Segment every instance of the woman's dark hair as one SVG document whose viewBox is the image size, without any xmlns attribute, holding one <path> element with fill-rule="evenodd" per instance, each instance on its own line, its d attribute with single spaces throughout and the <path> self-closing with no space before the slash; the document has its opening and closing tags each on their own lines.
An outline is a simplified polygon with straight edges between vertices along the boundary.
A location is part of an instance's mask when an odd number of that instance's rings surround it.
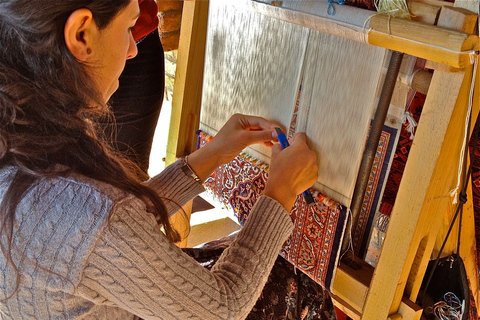
<svg viewBox="0 0 480 320">
<path fill-rule="evenodd" d="M 17 168 L 15 176 L 0 205 L 0 248 L 3 254 L 16 270 L 11 254 L 15 210 L 23 195 L 38 179 L 63 175 L 74 172 L 108 183 L 140 198 L 146 203 L 148 210 L 154 214 L 170 240 L 179 241 L 179 235 L 170 225 L 165 206 L 157 193 L 140 182 L 147 178 L 136 165 L 112 151 L 105 140 L 97 137 L 98 130 L 95 126 L 95 119 L 106 114 L 108 110 L 87 71 L 87 67 L 78 61 L 69 51 L 64 41 L 64 26 L 71 13 L 80 8 L 86 8 L 90 10 L 99 29 L 105 28 L 119 12 L 129 4 L 131 0 L 0 0 L 0 168 L 10 165 Z M 17 289 L 20 280 L 17 269 Z"/>
</svg>

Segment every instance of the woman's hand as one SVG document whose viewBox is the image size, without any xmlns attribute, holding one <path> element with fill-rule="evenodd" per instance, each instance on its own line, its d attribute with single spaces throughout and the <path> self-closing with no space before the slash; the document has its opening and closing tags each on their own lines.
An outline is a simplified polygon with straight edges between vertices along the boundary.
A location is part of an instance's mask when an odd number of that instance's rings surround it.
<svg viewBox="0 0 480 320">
<path fill-rule="evenodd" d="M 278 201 L 285 207 L 287 211 L 290 211 L 295 201 L 296 196 L 312 186 L 317 181 L 318 166 L 316 153 L 308 147 L 306 133 L 297 133 L 290 142 L 290 147 L 282 149 L 280 145 L 275 145 L 272 149 L 272 154 L 269 169 L 269 175 L 264 194 Z"/>
<path fill-rule="evenodd" d="M 220 166 L 234 159 L 244 148 L 252 144 L 261 143 L 271 147 L 273 144 L 273 140 L 277 138 L 275 128 L 277 125 L 261 117 L 251 116 L 240 114 L 234 114 L 208 144 L 211 152 L 215 152 L 219 157 L 218 161 Z"/>
<path fill-rule="evenodd" d="M 240 114 L 235 114 L 230 118 L 212 140 L 203 147 L 188 156 L 188 162 L 190 166 L 200 179 L 204 180 L 218 167 L 231 161 L 246 147 L 252 144 L 258 143 L 262 143 L 268 146 L 272 146 L 277 136 L 275 129 L 278 125 L 261 117 L 251 116 Z"/>
</svg>

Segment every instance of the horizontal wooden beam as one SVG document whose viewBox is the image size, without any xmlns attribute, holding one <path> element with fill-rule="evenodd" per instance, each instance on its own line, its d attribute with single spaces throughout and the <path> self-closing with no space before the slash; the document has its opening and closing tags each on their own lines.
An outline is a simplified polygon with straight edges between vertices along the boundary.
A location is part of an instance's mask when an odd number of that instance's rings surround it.
<svg viewBox="0 0 480 320">
<path fill-rule="evenodd" d="M 250 10 L 273 18 L 337 36 L 374 45 L 448 65 L 457 68 L 463 68 L 474 63 L 471 56 L 475 55 L 474 51 L 479 50 L 480 42 L 478 36 L 440 27 L 432 26 L 425 23 L 403 19 L 391 18 L 385 15 L 353 7 L 337 5 L 335 15 L 329 16 L 327 12 L 328 8 L 328 2 L 319 2 L 317 8 L 325 7 L 324 14 L 315 15 L 307 12 L 303 12 L 254 1 L 248 1 L 237 4 Z"/>
<path fill-rule="evenodd" d="M 397 51 L 403 52 L 414 56 L 449 65 L 458 68 L 464 68 L 473 64 L 472 55 L 475 56 L 474 50 L 479 50 L 479 40 L 478 36 L 465 33 L 446 28 L 435 26 L 420 22 L 390 17 L 387 15 L 380 14 L 371 17 L 369 25 L 368 39 L 368 43 L 374 45 Z"/>
</svg>

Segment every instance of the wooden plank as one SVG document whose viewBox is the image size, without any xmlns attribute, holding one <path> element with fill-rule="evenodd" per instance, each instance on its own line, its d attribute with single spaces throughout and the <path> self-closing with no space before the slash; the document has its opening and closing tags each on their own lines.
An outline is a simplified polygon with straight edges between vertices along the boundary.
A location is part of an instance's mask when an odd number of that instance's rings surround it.
<svg viewBox="0 0 480 320">
<path fill-rule="evenodd" d="M 423 309 L 419 306 L 411 301 L 405 298 L 403 298 L 398 311 L 398 315 L 401 315 L 401 319 L 408 320 L 420 320 L 423 312 Z"/>
<path fill-rule="evenodd" d="M 467 274 L 477 307 L 479 302 L 478 269 L 475 252 L 476 248 L 475 234 L 474 215 L 472 197 L 471 184 L 469 184 L 467 193 L 469 201 L 464 205 L 463 214 L 463 220 L 457 222 L 450 236 L 443 252 L 443 256 L 457 252 L 457 243 L 458 227 L 461 222 L 462 226 L 460 253 L 459 253 L 464 262 Z M 439 18 L 438 24 L 441 26 L 459 30 L 469 33 L 475 32 L 477 21 L 477 15 L 463 8 L 455 7 L 453 8 L 442 8 Z M 458 107 L 467 110 L 469 106 L 469 101 L 471 85 L 473 73 L 472 66 L 466 69 L 466 76 L 463 83 L 456 103 Z M 456 205 L 451 204 L 448 208 L 447 213 L 444 217 L 443 226 L 438 235 L 434 250 L 436 256 L 445 238 L 448 229 L 455 213 Z M 479 104 L 478 97 L 476 101 L 472 106 L 472 124 L 475 123 L 479 108 Z M 471 129 L 473 131 L 473 124 Z"/>
<path fill-rule="evenodd" d="M 166 154 L 166 165 L 173 163 L 180 157 L 187 155 L 195 150 L 195 133 L 198 128 L 199 117 L 201 106 L 202 85 L 208 14 L 208 0 L 192 0 L 184 2 L 183 6 L 181 27 L 178 51 L 174 90 L 172 101 L 172 108 Z M 182 234 L 183 239 L 178 245 L 182 247 L 186 246 L 190 227 L 190 221 L 192 201 L 183 208 L 184 212 L 177 212 L 171 219 L 172 226 Z"/>
<path fill-rule="evenodd" d="M 414 21 L 420 22 L 432 25 L 435 25 L 438 19 L 438 16 L 440 12 L 441 7 L 440 6 L 414 1 L 408 1 L 408 7 L 412 17 L 411 19 Z"/>
<path fill-rule="evenodd" d="M 460 7 L 471 11 L 477 14 L 479 14 L 480 13 L 479 10 L 480 10 L 479 5 L 479 0 L 456 0 L 453 5 L 455 7 Z"/>
<path fill-rule="evenodd" d="M 418 69 L 415 73 L 412 78 L 411 86 L 413 90 L 420 92 L 420 93 L 427 94 L 431 81 L 433 74 L 430 72 L 426 71 L 422 69 Z"/>
<path fill-rule="evenodd" d="M 450 2 L 442 0 L 411 0 L 420 3 L 431 5 L 434 6 L 445 7 L 447 6 L 452 7 L 455 5 L 451 2 Z"/>
<path fill-rule="evenodd" d="M 355 269 L 345 262 L 341 262 L 337 269 L 332 287 L 332 294 L 336 296 L 336 299 L 343 302 L 353 314 L 361 314 L 368 292 L 370 283 L 373 275 L 374 269 L 371 265 L 369 265 L 364 261 L 357 257 L 354 258 Z"/>
<path fill-rule="evenodd" d="M 173 97 L 172 102 L 172 111 L 166 157 L 166 165 L 172 163 L 179 157 L 189 154 L 195 150 L 195 133 L 198 127 L 201 104 L 205 50 L 209 2 L 205 0 L 193 0 L 184 2 L 183 9 L 176 72 Z"/>
<path fill-rule="evenodd" d="M 413 302 L 418 294 L 418 283 L 423 277 L 436 236 L 443 220 L 437 218 L 438 212 L 444 212 L 450 200 L 449 192 L 455 184 L 456 172 L 452 165 L 458 162 L 458 141 L 455 137 L 461 134 L 458 129 L 462 122 L 459 116 L 450 120 L 463 77 L 463 73 L 434 72 L 421 118 L 406 166 L 393 211 L 380 257 L 372 281 L 363 313 L 364 319 L 386 319 L 388 315 L 397 313 L 404 294 Z M 460 115 L 463 110 L 456 110 L 455 113 Z"/>
<path fill-rule="evenodd" d="M 479 44 L 478 36 L 465 33 L 445 28 L 433 26 L 419 22 L 405 20 L 403 19 L 391 18 L 386 15 L 376 15 L 371 17 L 369 26 L 371 29 L 368 33 L 368 43 L 374 45 L 401 52 L 429 60 L 449 65 L 458 68 L 463 68 L 472 64 L 471 57 L 473 50 L 478 50 Z"/>
<path fill-rule="evenodd" d="M 437 26 L 442 27 L 448 28 L 459 31 L 469 34 L 473 34 L 477 23 L 478 15 L 471 11 L 458 7 L 446 7 L 441 10 L 438 21 Z"/>
<path fill-rule="evenodd" d="M 346 302 L 333 294 L 331 294 L 332 301 L 335 307 L 336 307 L 346 315 L 350 318 L 354 320 L 361 320 L 362 318 L 361 314 L 357 311 L 355 311 L 355 308 L 351 306 Z"/>
<path fill-rule="evenodd" d="M 476 27 L 478 17 L 477 14 L 465 9 L 457 7 L 444 7 L 439 14 L 438 26 L 460 31 L 469 34 L 473 34 Z M 425 66 L 427 68 L 436 70 L 451 71 L 459 71 L 457 70 L 449 70 L 446 65 L 431 61 L 427 59 Z"/>
</svg>

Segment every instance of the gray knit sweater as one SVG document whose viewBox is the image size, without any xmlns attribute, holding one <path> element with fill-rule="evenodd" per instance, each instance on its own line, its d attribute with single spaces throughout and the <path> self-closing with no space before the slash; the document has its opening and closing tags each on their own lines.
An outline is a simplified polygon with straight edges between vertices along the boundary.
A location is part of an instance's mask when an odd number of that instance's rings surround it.
<svg viewBox="0 0 480 320">
<path fill-rule="evenodd" d="M 159 229 L 153 216 L 146 212 L 145 205 L 137 198 L 106 184 L 80 176 L 63 178 L 42 179 L 26 194 L 16 212 L 12 255 L 21 276 L 20 288 L 7 302 L 0 302 L 0 319 L 133 319 L 137 316 L 146 319 L 244 319 L 259 296 L 282 245 L 292 231 L 293 225 L 288 214 L 278 202 L 264 195 L 259 199 L 242 230 L 211 271 L 205 269 L 168 240 Z M 202 186 L 180 170 L 180 164 L 176 162 L 148 182 L 164 197 L 172 200 L 166 202 L 170 214 L 179 210 L 176 204 L 183 205 L 203 190 Z M 0 300 L 9 295 L 15 289 L 16 273 L 0 251 Z M 14 170 L 10 168 L 0 171 L 0 200 L 5 193 Z"/>
</svg>

